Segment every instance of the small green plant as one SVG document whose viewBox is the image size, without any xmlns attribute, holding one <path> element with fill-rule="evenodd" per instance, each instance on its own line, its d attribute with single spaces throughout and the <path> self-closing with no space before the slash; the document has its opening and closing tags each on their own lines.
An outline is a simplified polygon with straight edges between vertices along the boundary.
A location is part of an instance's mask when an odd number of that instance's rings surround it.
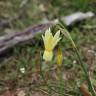
<svg viewBox="0 0 96 96">
<path fill-rule="evenodd" d="M 61 32 L 72 44 L 74 50 L 76 54 L 82 69 L 85 74 L 86 79 L 88 83 L 89 91 L 91 92 L 92 96 L 96 96 L 96 94 L 91 82 L 88 72 L 88 71 L 79 54 L 79 52 L 70 34 L 66 29 L 62 23 L 60 23 L 55 26 L 60 30 L 60 31 L 59 31 L 55 34 L 54 38 L 53 36 L 50 32 L 52 31 L 50 29 L 45 32 L 45 37 L 43 36 L 42 35 L 45 47 L 44 56 L 43 54 L 43 59 L 48 62 L 49 60 L 50 62 L 53 58 L 52 59 L 53 56 L 53 52 L 52 54 L 54 47 L 57 45 L 58 41 L 62 38 L 58 37 L 60 36 L 60 32 L 61 30 Z M 59 55 L 57 55 L 57 61 L 60 66 L 60 63 L 62 63 L 62 53 L 60 49 L 59 52 L 58 50 Z M 42 75 L 44 79 L 43 72 L 42 74 Z M 62 73 L 60 71 L 59 69 L 59 73 Z M 47 52 L 46 56 L 45 53 L 45 52 Z M 47 84 L 46 82 L 47 85 L 48 86 L 50 85 Z M 47 81 L 45 80 L 44 78 L 45 82 Z M 58 65 L 58 67 L 57 70 L 59 67 Z M 42 73 L 42 68 L 41 70 Z M 58 76 L 61 77 L 63 76 Z M 42 67 L 42 65 L 40 66 Z"/>
<path fill-rule="evenodd" d="M 92 96 L 96 96 L 96 93 L 93 87 L 89 76 L 88 71 L 80 56 L 79 53 L 79 52 L 71 36 L 64 26 L 60 23 L 59 30 L 60 28 L 60 30 L 64 35 L 64 36 L 70 40 L 72 44 L 76 54 L 78 58 L 80 64 L 85 74 L 85 76 L 89 86 L 89 90 L 91 91 Z M 61 25 L 62 27 L 63 28 L 60 27 Z"/>
</svg>

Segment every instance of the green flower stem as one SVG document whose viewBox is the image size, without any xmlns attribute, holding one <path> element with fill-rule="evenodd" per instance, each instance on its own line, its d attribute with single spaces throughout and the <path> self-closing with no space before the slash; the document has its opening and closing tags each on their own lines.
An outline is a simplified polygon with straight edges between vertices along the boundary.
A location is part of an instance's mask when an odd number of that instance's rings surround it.
<svg viewBox="0 0 96 96">
<path fill-rule="evenodd" d="M 42 56 L 40 51 L 40 74 L 46 86 L 47 82 L 43 74 L 42 67 Z"/>
<path fill-rule="evenodd" d="M 42 67 L 42 59 L 41 58 L 42 56 L 40 51 L 40 74 L 43 80 L 44 80 L 45 86 L 46 86 L 53 91 L 64 96 L 66 95 L 67 96 L 72 96 L 64 93 L 58 92 L 49 85 L 46 80 L 43 74 Z"/>
<path fill-rule="evenodd" d="M 80 56 L 78 51 L 76 47 L 75 46 L 75 51 L 78 57 L 79 61 L 79 63 L 80 63 L 82 68 L 84 72 L 89 85 L 90 91 L 92 92 L 92 96 L 96 96 L 96 94 L 91 82 L 87 69 L 85 65 L 84 63 L 83 65 L 83 63 Z"/>
</svg>

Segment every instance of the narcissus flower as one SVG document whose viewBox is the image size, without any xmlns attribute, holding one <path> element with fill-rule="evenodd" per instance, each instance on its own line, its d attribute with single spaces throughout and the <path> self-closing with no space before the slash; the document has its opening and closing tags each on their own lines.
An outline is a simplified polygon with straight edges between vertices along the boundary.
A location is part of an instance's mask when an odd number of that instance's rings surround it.
<svg viewBox="0 0 96 96">
<path fill-rule="evenodd" d="M 47 61 L 51 61 L 53 56 L 53 50 L 57 44 L 60 40 L 61 39 L 60 36 L 60 30 L 56 32 L 57 33 L 53 36 L 51 32 L 50 28 L 45 31 L 45 36 L 42 35 L 42 37 L 44 42 L 45 50 L 43 55 L 43 59 Z"/>
</svg>

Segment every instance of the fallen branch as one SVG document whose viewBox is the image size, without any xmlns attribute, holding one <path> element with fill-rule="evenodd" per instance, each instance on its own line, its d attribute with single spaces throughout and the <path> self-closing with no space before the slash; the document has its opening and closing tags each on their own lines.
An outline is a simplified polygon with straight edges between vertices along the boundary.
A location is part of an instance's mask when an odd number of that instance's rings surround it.
<svg viewBox="0 0 96 96">
<path fill-rule="evenodd" d="M 16 32 L 12 32 L 8 34 L 4 35 L 0 37 L 0 53 L 1 53 L 5 50 L 19 43 L 27 41 L 33 38 L 37 33 L 44 32 L 47 28 L 51 27 L 57 23 L 58 23 L 58 20 L 53 20 L 55 21 L 47 21 L 45 24 L 44 22 L 40 24 L 33 26 L 32 26 L 28 28 L 23 30 L 24 31 Z M 64 18 L 61 19 L 64 21 L 65 25 L 69 26 L 73 23 L 93 16 L 95 15 L 91 12 L 84 13 L 80 12 L 78 12 L 72 15 L 67 16 Z"/>
<path fill-rule="evenodd" d="M 30 26 L 29 28 L 25 29 L 21 32 L 22 31 L 18 32 L 12 32 L 3 36 L 0 37 L 0 53 L 1 53 L 5 50 L 19 43 L 27 41 L 33 38 L 37 33 L 44 32 L 44 30 L 48 29 L 46 28 L 53 26 L 51 25 L 55 25 L 51 22 L 44 24 L 39 24 L 35 26 Z"/>
</svg>

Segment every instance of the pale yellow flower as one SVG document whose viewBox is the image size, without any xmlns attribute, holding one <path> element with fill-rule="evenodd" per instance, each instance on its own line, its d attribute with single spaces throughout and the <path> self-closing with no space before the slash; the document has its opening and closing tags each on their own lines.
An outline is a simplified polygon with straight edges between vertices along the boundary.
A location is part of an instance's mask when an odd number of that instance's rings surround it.
<svg viewBox="0 0 96 96">
<path fill-rule="evenodd" d="M 53 36 L 51 32 L 50 28 L 45 31 L 45 36 L 42 35 L 42 37 L 44 42 L 45 50 L 43 55 L 43 59 L 47 61 L 51 61 L 53 56 L 53 50 L 57 44 L 60 40 L 61 39 L 60 36 L 60 30 L 56 32 L 57 33 Z"/>
<path fill-rule="evenodd" d="M 57 61 L 58 66 L 61 66 L 63 61 L 63 56 L 62 52 L 60 48 L 58 48 L 57 55 L 56 59 Z"/>
</svg>

